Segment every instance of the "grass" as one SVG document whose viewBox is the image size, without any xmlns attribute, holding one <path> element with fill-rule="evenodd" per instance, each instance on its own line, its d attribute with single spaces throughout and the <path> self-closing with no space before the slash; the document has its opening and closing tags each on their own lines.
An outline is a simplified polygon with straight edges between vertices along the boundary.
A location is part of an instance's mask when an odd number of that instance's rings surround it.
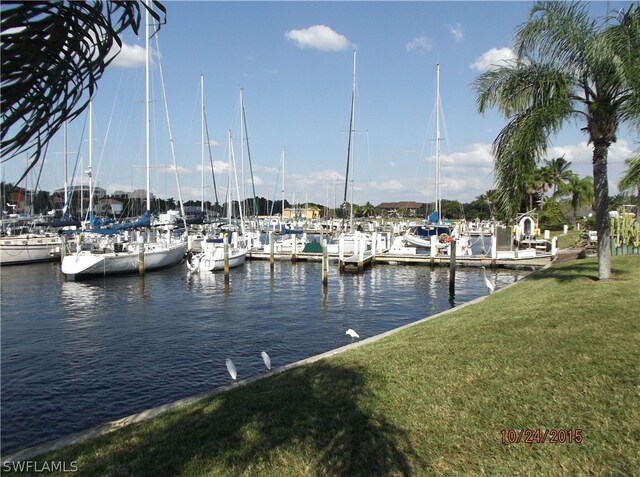
<svg viewBox="0 0 640 477">
<path fill-rule="evenodd" d="M 560 263 L 478 303 L 404 330 L 382 340 L 259 381 L 169 412 L 159 417 L 41 457 L 37 461 L 77 461 L 80 475 L 293 476 L 463 475 L 524 476 L 638 475 L 640 471 L 640 316 L 640 256 L 613 257 L 613 280 L 597 282 L 597 262 L 591 259 Z M 502 443 L 502 429 L 581 430 L 582 443 Z"/>
<path fill-rule="evenodd" d="M 576 230 L 569 230 L 566 235 L 560 232 L 557 234 L 558 238 L 558 248 L 563 249 L 570 248 L 576 245 L 580 238 L 582 231 Z"/>
</svg>

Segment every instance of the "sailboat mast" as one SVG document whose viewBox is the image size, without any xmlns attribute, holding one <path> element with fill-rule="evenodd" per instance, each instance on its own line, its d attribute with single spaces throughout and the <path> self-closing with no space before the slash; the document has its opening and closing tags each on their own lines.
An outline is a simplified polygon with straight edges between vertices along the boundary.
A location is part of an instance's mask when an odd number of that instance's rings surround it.
<svg viewBox="0 0 640 477">
<path fill-rule="evenodd" d="M 149 107 L 150 99 L 150 44 L 149 39 L 150 33 L 149 10 L 150 6 L 148 0 L 145 0 L 146 5 L 145 14 L 145 122 L 146 129 L 145 127 L 146 147 L 145 151 L 146 157 L 146 204 L 147 210 L 149 213 L 151 209 L 150 202 L 150 105 Z"/>
<path fill-rule="evenodd" d="M 246 140 L 246 146 L 248 162 L 251 180 L 252 189 L 253 215 L 257 216 L 259 215 L 258 206 L 257 195 L 255 189 L 255 183 L 253 174 L 251 154 L 250 151 L 246 115 L 244 106 L 244 102 L 243 87 L 241 90 L 241 129 L 244 133 L 244 140 L 242 143 L 243 145 Z M 243 182 L 243 195 L 244 193 L 244 152 L 242 156 L 243 164 L 243 172 L 242 176 Z M 241 139 L 242 142 L 242 136 Z"/>
<path fill-rule="evenodd" d="M 243 200 L 246 195 L 245 190 L 244 157 L 244 143 L 246 132 L 244 128 L 244 88 L 240 88 L 240 149 L 241 171 L 242 192 Z M 239 207 L 243 207 L 242 206 L 239 202 Z"/>
<path fill-rule="evenodd" d="M 63 215 L 66 216 L 68 209 L 68 162 L 67 158 L 68 144 L 68 123 L 69 122 L 65 121 L 63 131 L 63 145 L 64 167 L 64 200 Z"/>
<path fill-rule="evenodd" d="M 92 133 L 92 106 L 93 102 L 91 98 L 89 105 L 89 149 L 88 153 L 89 161 L 88 169 L 87 173 L 89 178 L 89 204 L 88 208 L 89 226 L 92 227 L 93 215 L 93 193 L 92 170 L 92 142 L 93 138 Z"/>
<path fill-rule="evenodd" d="M 204 166 L 205 144 L 205 127 L 204 104 L 204 76 L 202 73 L 200 77 L 201 81 L 201 146 L 202 144 L 201 151 L 201 212 L 204 212 L 205 209 L 204 204 L 205 195 L 204 190 Z"/>
<path fill-rule="evenodd" d="M 343 203 L 346 203 L 347 197 L 349 178 L 349 171 L 350 161 L 353 160 L 354 139 L 355 125 L 355 104 L 356 82 L 356 62 L 357 50 L 354 50 L 353 55 L 353 74 L 352 93 L 351 110 L 349 132 L 349 136 L 347 160 L 347 164 L 345 178 L 345 183 Z"/>
<path fill-rule="evenodd" d="M 285 154 L 285 148 L 283 147 L 281 155 L 281 172 L 282 176 L 281 193 L 281 202 L 282 200 L 281 215 L 282 221 L 284 221 L 285 198 L 284 172 Z"/>
<path fill-rule="evenodd" d="M 232 203 L 232 197 L 231 193 L 232 181 L 232 175 L 233 160 L 232 162 L 233 150 L 231 130 L 229 128 L 228 133 L 228 164 L 229 170 L 227 188 L 227 222 L 229 226 L 231 223 L 232 211 L 231 213 Z"/>
<path fill-rule="evenodd" d="M 436 166 L 436 209 L 439 223 L 441 220 L 441 212 L 440 171 L 440 65 L 437 63 L 436 92 L 436 152 L 436 160 L 435 158 Z"/>
</svg>

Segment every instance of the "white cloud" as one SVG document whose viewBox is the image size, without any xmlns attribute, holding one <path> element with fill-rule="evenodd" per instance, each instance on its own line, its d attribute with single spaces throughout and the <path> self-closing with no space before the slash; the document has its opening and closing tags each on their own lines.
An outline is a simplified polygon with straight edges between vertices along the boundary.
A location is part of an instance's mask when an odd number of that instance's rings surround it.
<svg viewBox="0 0 640 477">
<path fill-rule="evenodd" d="M 393 179 L 394 180 L 389 180 L 382 182 L 372 182 L 369 184 L 373 189 L 381 191 L 391 191 L 395 192 L 400 191 L 405 189 L 405 185 L 401 182 L 397 180 Z"/>
<path fill-rule="evenodd" d="M 485 71 L 489 69 L 493 66 L 503 66 L 506 62 L 515 58 L 515 55 L 510 48 L 493 48 L 484 53 L 479 57 L 470 65 L 470 69 L 480 71 Z"/>
<path fill-rule="evenodd" d="M 407 51 L 411 51 L 416 49 L 427 50 L 427 51 L 432 49 L 433 44 L 432 40 L 424 36 L 421 36 L 414 39 L 407 43 L 406 48 Z"/>
<path fill-rule="evenodd" d="M 456 43 L 457 43 L 461 42 L 464 38 L 464 34 L 463 29 L 460 23 L 458 23 L 454 25 L 449 25 L 449 31 L 452 35 L 453 36 Z"/>
<path fill-rule="evenodd" d="M 125 68 L 133 68 L 140 67 L 145 65 L 145 48 L 138 45 L 129 45 L 124 42 L 121 49 L 118 53 L 117 47 L 114 47 L 111 52 L 113 55 L 117 54 L 111 64 L 118 67 Z"/>
<path fill-rule="evenodd" d="M 344 36 L 336 32 L 326 25 L 315 25 L 305 29 L 295 30 L 291 30 L 286 33 L 286 37 L 290 40 L 294 41 L 299 48 L 314 48 L 323 51 L 341 51 L 349 48 L 350 44 L 349 40 Z"/>
</svg>

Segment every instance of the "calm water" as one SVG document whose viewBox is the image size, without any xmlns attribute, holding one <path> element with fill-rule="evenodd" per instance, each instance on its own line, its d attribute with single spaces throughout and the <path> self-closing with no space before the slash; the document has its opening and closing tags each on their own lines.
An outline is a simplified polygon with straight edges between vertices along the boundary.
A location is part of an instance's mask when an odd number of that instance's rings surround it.
<svg viewBox="0 0 640 477">
<path fill-rule="evenodd" d="M 363 339 L 451 308 L 447 268 L 377 265 L 361 275 L 340 275 L 332 262 L 326 299 L 321 290 L 321 263 L 277 262 L 272 275 L 267 261 L 253 261 L 231 271 L 229 288 L 225 289 L 223 273 L 189 275 L 185 265 L 149 273 L 143 278 L 133 275 L 67 282 L 56 263 L 1 268 L 1 446 L 3 455 L 229 383 L 224 359 L 233 359 L 240 380 L 265 371 L 260 352 L 266 349 L 275 368 L 349 343 L 345 330 L 353 327 Z M 487 293 L 480 269 L 458 268 L 455 304 L 460 304 Z M 523 272 L 504 270 L 491 273 L 499 288 L 522 277 Z"/>
</svg>

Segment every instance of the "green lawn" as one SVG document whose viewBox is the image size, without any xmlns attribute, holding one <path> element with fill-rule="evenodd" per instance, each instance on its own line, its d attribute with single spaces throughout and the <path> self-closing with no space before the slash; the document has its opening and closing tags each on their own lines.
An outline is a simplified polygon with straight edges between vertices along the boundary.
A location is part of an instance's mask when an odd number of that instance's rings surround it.
<svg viewBox="0 0 640 477">
<path fill-rule="evenodd" d="M 552 234 L 552 236 L 558 236 L 558 248 L 563 249 L 574 247 L 580 238 L 582 231 L 574 230 L 569 230 L 566 235 L 560 232 Z"/>
<path fill-rule="evenodd" d="M 334 476 L 445 475 L 539 476 L 640 475 L 640 256 L 613 258 L 613 280 L 597 282 L 597 261 L 589 259 L 558 264 L 478 303 L 399 332 L 377 342 L 243 386 L 160 416 L 35 460 L 77 461 L 80 475 L 157 475 Z M 547 442 L 504 444 L 502 430 L 547 432 Z M 577 430 L 583 442 L 549 442 L 553 436 L 561 441 L 563 429 L 575 439 Z"/>
</svg>

